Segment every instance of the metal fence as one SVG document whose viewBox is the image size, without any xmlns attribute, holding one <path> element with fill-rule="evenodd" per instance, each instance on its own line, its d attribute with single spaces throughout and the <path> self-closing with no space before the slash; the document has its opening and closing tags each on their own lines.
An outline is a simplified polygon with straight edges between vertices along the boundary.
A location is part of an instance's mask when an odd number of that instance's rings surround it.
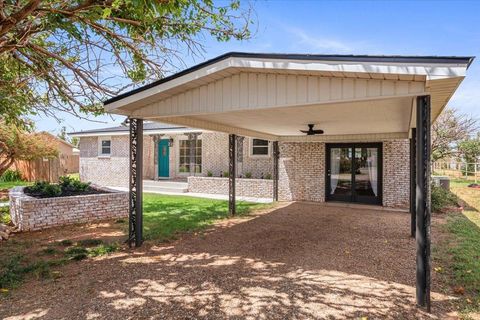
<svg viewBox="0 0 480 320">
<path fill-rule="evenodd" d="M 475 181 L 476 184 L 480 179 L 480 163 L 472 163 L 449 161 L 437 161 L 433 163 L 433 174 L 438 175 L 443 175 L 455 178 L 460 178 Z"/>
</svg>

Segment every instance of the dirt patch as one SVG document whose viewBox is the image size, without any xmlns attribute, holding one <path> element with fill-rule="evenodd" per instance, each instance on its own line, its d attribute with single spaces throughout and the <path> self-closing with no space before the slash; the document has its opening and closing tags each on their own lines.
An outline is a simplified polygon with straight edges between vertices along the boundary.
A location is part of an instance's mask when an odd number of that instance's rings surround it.
<svg viewBox="0 0 480 320">
<path fill-rule="evenodd" d="M 415 307 L 415 241 L 409 235 L 410 222 L 408 213 L 322 206 L 317 204 L 293 203 L 276 208 L 250 219 L 227 219 L 205 233 L 190 234 L 175 242 L 159 245 L 148 243 L 139 250 L 127 250 L 103 257 L 69 264 L 61 269 L 62 277 L 47 281 L 31 280 L 1 302 L 0 317 L 25 317 L 41 314 L 43 319 L 112 319 L 127 318 L 146 319 L 220 319 L 231 318 L 254 319 L 341 319 L 348 318 L 391 319 L 454 318 L 452 298 L 438 290 L 437 277 L 433 276 L 433 314 L 429 315 Z M 42 241 L 57 241 L 62 238 L 107 237 L 121 229 L 110 223 L 106 225 L 87 225 L 35 233 L 34 237 Z"/>
</svg>

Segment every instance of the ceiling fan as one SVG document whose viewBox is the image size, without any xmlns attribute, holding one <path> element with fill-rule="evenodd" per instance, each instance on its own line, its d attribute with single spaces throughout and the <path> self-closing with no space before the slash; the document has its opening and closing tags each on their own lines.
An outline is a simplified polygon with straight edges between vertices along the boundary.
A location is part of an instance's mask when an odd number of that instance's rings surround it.
<svg viewBox="0 0 480 320">
<path fill-rule="evenodd" d="M 315 124 L 308 124 L 309 129 L 307 130 L 299 130 L 303 133 L 307 133 L 305 134 L 310 135 L 323 134 L 324 132 L 324 131 L 319 129 L 315 130 L 313 129 L 314 125 Z"/>
</svg>

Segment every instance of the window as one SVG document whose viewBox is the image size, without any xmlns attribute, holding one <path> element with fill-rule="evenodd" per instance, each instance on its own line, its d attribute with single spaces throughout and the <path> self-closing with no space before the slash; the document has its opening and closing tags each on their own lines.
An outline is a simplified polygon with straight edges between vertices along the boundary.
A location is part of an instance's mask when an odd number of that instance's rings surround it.
<svg viewBox="0 0 480 320">
<path fill-rule="evenodd" d="M 250 156 L 253 157 L 269 157 L 270 155 L 270 145 L 268 141 L 267 140 L 255 139 L 251 139 L 250 148 Z"/>
<path fill-rule="evenodd" d="M 98 152 L 99 156 L 104 157 L 109 157 L 111 154 L 111 141 L 110 137 L 100 137 L 99 140 Z"/>
<path fill-rule="evenodd" d="M 179 140 L 179 173 L 190 173 L 190 143 L 194 143 L 194 141 L 186 140 Z M 195 151 L 195 173 L 202 173 L 202 140 L 198 139 L 196 142 Z"/>
</svg>

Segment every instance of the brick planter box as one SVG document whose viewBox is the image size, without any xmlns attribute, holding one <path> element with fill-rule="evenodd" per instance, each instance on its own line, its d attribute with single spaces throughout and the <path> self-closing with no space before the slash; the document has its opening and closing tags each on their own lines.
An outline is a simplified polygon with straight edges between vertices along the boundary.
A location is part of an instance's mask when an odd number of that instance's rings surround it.
<svg viewBox="0 0 480 320">
<path fill-rule="evenodd" d="M 254 179 L 236 178 L 236 195 L 238 196 L 262 198 L 273 198 L 273 180 L 263 179 Z M 229 185 L 228 178 L 214 177 L 192 177 L 188 177 L 188 191 L 194 193 L 219 194 L 228 195 L 229 189 Z"/>
<path fill-rule="evenodd" d="M 95 186 L 95 188 L 109 193 L 62 197 L 46 198 L 36 198 L 29 196 L 24 193 L 24 187 L 17 187 L 12 189 L 9 194 L 11 220 L 20 231 L 29 231 L 45 229 L 50 227 L 89 222 L 99 220 L 114 218 L 123 218 L 128 216 L 128 193 Z"/>
</svg>

